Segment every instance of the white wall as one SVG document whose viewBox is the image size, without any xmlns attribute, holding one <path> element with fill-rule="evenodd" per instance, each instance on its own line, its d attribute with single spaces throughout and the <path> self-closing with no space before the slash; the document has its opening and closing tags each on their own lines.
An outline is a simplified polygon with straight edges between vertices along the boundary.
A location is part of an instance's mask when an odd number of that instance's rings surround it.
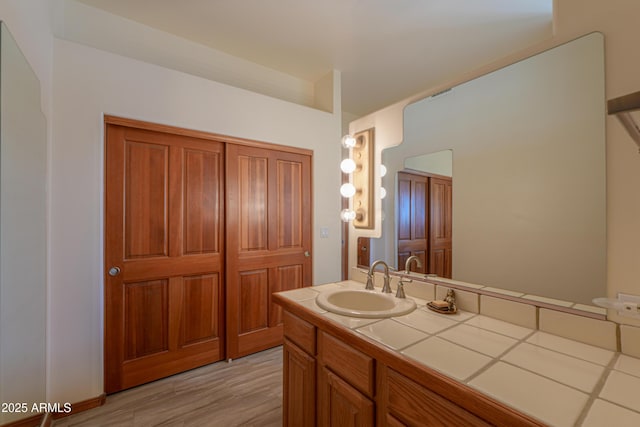
<svg viewBox="0 0 640 427">
<path fill-rule="evenodd" d="M 54 126 L 53 131 L 51 233 L 51 301 L 50 400 L 76 402 L 102 393 L 103 309 L 103 114 L 107 114 L 310 149 L 314 149 L 314 283 L 338 280 L 340 275 L 339 197 L 339 154 L 340 116 L 290 103 L 101 51 L 75 43 L 56 39 L 54 45 Z M 320 226 L 329 227 L 329 239 L 319 239 Z"/>
<path fill-rule="evenodd" d="M 407 158 L 404 162 L 404 168 L 436 174 L 451 177 L 452 175 L 452 150 L 443 150 L 438 152 L 434 152 L 430 154 L 419 155 Z"/>
<path fill-rule="evenodd" d="M 0 0 L 0 18 L 8 27 L 24 55 L 40 81 L 42 93 L 42 103 L 45 116 L 49 117 L 49 106 L 51 90 L 52 38 L 51 14 L 53 6 L 51 0 Z"/>
<path fill-rule="evenodd" d="M 39 81 L 4 24 L 2 22 L 0 56 L 0 279 L 0 403 L 23 402 L 27 404 L 27 415 L 33 403 L 44 401 L 46 390 L 46 315 L 47 295 L 46 278 L 47 274 L 46 197 L 46 166 L 47 154 L 45 118 L 41 110 L 41 97 Z M 22 417 L 23 412 L 3 409 L 0 413 L 0 424 Z"/>
<path fill-rule="evenodd" d="M 55 0 L 57 5 L 54 32 L 55 37 L 84 44 L 103 50 L 140 60 L 270 96 L 308 106 L 316 106 L 314 83 L 290 75 L 191 41 L 72 0 Z"/>
<path fill-rule="evenodd" d="M 340 74 L 333 72 L 333 114 L 326 113 L 103 52 L 59 40 L 55 48 L 56 68 L 52 74 L 54 52 L 52 22 L 55 18 L 57 31 L 67 38 L 84 38 L 96 44 L 119 33 L 116 28 L 126 27 L 124 42 L 139 41 L 129 48 L 136 56 L 151 46 L 174 47 L 165 57 L 166 67 L 193 66 L 214 79 L 235 78 L 231 83 L 301 103 L 312 103 L 313 86 L 236 59 L 215 55 L 183 40 L 107 16 L 95 14 L 64 0 L 0 0 L 0 17 L 10 29 L 41 82 L 43 109 L 48 119 L 50 208 L 48 218 L 49 238 L 47 400 L 76 402 L 102 394 L 102 152 L 102 114 L 106 113 L 305 148 L 314 149 L 314 282 L 319 283 L 339 279 L 340 233 L 338 188 L 340 151 L 337 142 L 340 138 Z M 319 227 L 329 227 L 329 239 L 319 239 Z M 52 108 L 55 112 L 55 122 L 51 125 Z"/>
<path fill-rule="evenodd" d="M 50 5 L 49 0 L 0 0 L 0 18 L 9 30 L 29 65 L 3 55 L 2 70 L 2 131 L 1 201 L 2 241 L 0 292 L 0 402 L 44 402 L 46 395 L 46 387 L 47 241 L 46 231 L 47 143 L 46 117 L 50 117 L 52 51 L 51 46 Z M 0 424 L 33 415 L 28 407 L 28 413 L 0 413 Z M 3 51 L 7 47 L 3 36 Z M 9 95 L 12 99 L 6 103 Z"/>
<path fill-rule="evenodd" d="M 616 118 L 609 116 L 607 120 L 607 247 L 607 278 L 608 296 L 615 297 L 618 292 L 640 295 L 640 230 L 640 192 L 637 187 L 640 182 L 640 155 L 635 144 Z M 610 0 L 605 3 L 597 0 L 560 0 L 558 12 L 558 30 L 569 35 L 582 33 L 593 30 L 601 31 L 605 35 L 606 85 L 606 98 L 610 99 L 640 90 L 640 57 L 637 53 L 637 42 L 640 38 L 640 27 L 637 20 L 640 15 L 640 3 L 626 0 Z M 640 326 L 640 321 L 618 316 L 615 312 L 609 311 L 610 318 L 619 322 Z"/>
</svg>

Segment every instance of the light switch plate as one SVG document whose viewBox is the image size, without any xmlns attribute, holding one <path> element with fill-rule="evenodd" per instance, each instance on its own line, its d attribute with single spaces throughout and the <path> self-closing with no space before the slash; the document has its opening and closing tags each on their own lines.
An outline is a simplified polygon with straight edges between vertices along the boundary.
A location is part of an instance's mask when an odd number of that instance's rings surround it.
<svg viewBox="0 0 640 427">
<path fill-rule="evenodd" d="M 320 237 L 323 238 L 328 238 L 329 236 L 329 228 L 327 227 L 320 227 Z"/>
</svg>

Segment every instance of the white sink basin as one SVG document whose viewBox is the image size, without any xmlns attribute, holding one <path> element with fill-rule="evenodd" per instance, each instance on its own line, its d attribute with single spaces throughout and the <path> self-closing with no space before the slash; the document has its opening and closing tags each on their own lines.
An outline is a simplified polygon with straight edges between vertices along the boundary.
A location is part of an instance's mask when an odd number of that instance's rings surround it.
<svg viewBox="0 0 640 427">
<path fill-rule="evenodd" d="M 316 298 L 316 303 L 321 307 L 331 312 L 347 316 L 363 318 L 384 318 L 404 315 L 409 313 L 415 309 L 416 305 L 415 301 L 410 298 L 397 298 L 392 294 L 384 294 L 377 291 L 346 289 L 339 289 L 320 293 Z"/>
</svg>

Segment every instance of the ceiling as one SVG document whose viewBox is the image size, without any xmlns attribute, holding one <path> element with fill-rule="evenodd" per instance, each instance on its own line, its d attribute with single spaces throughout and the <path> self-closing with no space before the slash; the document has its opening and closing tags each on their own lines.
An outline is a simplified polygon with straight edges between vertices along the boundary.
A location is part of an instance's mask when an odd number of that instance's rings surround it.
<svg viewBox="0 0 640 427">
<path fill-rule="evenodd" d="M 529 46 L 551 36 L 553 0 L 179 0 L 78 0 L 83 3 L 311 82 L 315 81 L 334 69 L 342 72 L 342 110 L 359 116 L 376 110 Z"/>
</svg>

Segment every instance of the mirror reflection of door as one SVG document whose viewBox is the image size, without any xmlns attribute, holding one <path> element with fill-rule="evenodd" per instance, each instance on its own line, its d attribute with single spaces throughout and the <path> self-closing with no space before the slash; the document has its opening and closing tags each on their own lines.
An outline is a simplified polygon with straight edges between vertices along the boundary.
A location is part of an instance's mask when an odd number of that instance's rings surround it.
<svg viewBox="0 0 640 427">
<path fill-rule="evenodd" d="M 449 177 L 430 177 L 429 180 L 429 230 L 428 234 L 429 238 L 428 259 L 428 273 L 436 274 L 441 277 L 452 278 L 452 179 Z"/>
<path fill-rule="evenodd" d="M 418 267 L 416 263 L 412 264 L 411 271 L 432 274 L 448 278 L 452 278 L 452 154 L 449 149 L 442 152 L 409 158 L 405 162 L 405 171 L 398 172 L 397 205 L 397 240 L 398 268 L 403 270 L 406 260 L 414 254 L 421 260 L 422 267 Z"/>
</svg>

